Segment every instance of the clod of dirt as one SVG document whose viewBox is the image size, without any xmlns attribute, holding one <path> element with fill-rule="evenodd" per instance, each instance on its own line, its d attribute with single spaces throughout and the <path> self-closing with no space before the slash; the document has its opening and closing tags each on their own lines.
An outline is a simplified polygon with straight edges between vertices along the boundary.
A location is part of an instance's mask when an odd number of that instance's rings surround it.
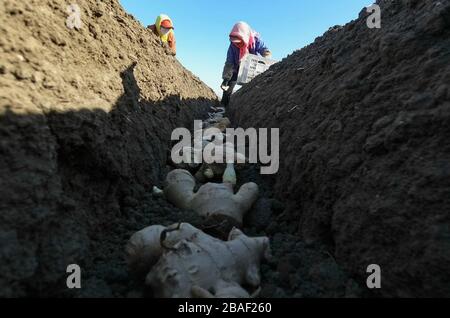
<svg viewBox="0 0 450 318">
<path fill-rule="evenodd" d="M 280 172 L 274 179 L 275 197 L 286 204 L 280 222 L 272 222 L 268 231 L 282 233 L 294 231 L 305 242 L 322 244 L 357 281 L 362 286 L 366 286 L 367 268 L 372 263 L 382 267 L 382 287 L 374 295 L 389 296 L 446 297 L 450 295 L 450 180 L 450 98 L 449 94 L 450 72 L 450 2 L 426 0 L 422 1 L 377 1 L 382 10 L 382 29 L 368 29 L 366 22 L 368 15 L 364 8 L 358 19 L 342 27 L 332 29 L 310 45 L 296 52 L 244 87 L 233 96 L 228 115 L 236 127 L 280 127 Z M 292 271 L 293 278 L 280 278 L 288 284 L 301 279 L 294 267 L 280 264 L 279 274 Z M 314 269 L 314 276 L 320 278 L 329 264 Z M 308 295 L 317 295 L 314 286 Z M 338 272 L 331 270 L 331 274 L 337 277 Z"/>
</svg>

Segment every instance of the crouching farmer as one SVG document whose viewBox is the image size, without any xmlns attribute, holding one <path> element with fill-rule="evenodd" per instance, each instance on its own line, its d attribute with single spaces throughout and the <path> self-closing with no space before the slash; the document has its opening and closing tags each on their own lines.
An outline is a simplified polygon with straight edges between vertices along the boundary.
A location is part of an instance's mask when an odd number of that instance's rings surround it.
<svg viewBox="0 0 450 318">
<path fill-rule="evenodd" d="M 162 44 L 167 47 L 168 45 L 168 50 L 166 50 L 167 53 L 174 56 L 176 55 L 176 42 L 172 20 L 166 15 L 162 14 L 158 16 L 154 25 L 149 26 L 149 30 L 150 29 L 159 37 Z"/>
<path fill-rule="evenodd" d="M 222 77 L 223 81 L 221 87 L 224 92 L 222 99 L 222 105 L 228 106 L 232 94 L 237 81 L 241 61 L 244 59 L 247 54 L 261 55 L 261 56 L 271 58 L 271 53 L 262 40 L 259 34 L 253 30 L 251 28 L 246 22 L 238 22 L 233 28 L 229 36 L 231 42 L 228 50 L 227 57 Z"/>
</svg>

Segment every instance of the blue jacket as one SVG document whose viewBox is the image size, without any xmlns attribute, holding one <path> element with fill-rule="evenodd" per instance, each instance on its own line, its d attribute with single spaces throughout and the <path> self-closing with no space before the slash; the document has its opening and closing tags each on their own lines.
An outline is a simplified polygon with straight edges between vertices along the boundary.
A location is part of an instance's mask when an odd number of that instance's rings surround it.
<svg viewBox="0 0 450 318">
<path fill-rule="evenodd" d="M 240 51 L 237 47 L 232 44 L 230 44 L 227 54 L 227 58 L 223 74 L 223 79 L 230 80 L 236 80 L 239 71 L 240 63 Z M 255 38 L 255 43 L 254 47 L 250 48 L 249 53 L 257 55 L 263 55 L 264 52 L 269 51 L 262 39 L 258 35 Z M 231 66 L 232 68 L 232 74 L 231 71 Z"/>
</svg>

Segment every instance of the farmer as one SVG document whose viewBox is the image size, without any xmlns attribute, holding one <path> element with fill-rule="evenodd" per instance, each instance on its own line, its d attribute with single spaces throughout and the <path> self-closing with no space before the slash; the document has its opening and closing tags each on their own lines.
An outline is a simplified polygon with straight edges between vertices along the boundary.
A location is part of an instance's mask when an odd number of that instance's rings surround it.
<svg viewBox="0 0 450 318">
<path fill-rule="evenodd" d="M 236 84 L 241 61 L 249 53 L 269 58 L 271 57 L 271 53 L 262 40 L 259 34 L 254 31 L 246 22 L 238 22 L 233 28 L 229 36 L 231 42 L 228 50 L 227 57 L 222 77 L 223 81 L 221 87 L 224 92 L 223 94 L 222 103 L 224 106 L 228 106 L 234 88 Z"/>
<path fill-rule="evenodd" d="M 168 45 L 169 49 L 168 53 L 175 56 L 176 54 L 176 43 L 173 24 L 169 16 L 165 15 L 166 14 L 162 14 L 157 17 L 155 24 L 148 27 L 160 38 L 163 45 Z"/>
</svg>

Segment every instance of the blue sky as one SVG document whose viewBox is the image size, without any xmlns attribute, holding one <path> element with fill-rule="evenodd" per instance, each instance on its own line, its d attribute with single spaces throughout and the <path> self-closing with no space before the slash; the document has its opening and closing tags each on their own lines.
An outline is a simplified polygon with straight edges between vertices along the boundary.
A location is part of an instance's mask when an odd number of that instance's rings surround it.
<svg viewBox="0 0 450 318">
<path fill-rule="evenodd" d="M 220 90 L 221 76 L 229 41 L 228 36 L 234 23 L 240 21 L 245 21 L 260 34 L 273 53 L 273 59 L 280 60 L 296 50 L 307 45 L 334 25 L 342 25 L 357 18 L 360 10 L 374 2 L 370 0 L 230 0 L 223 1 L 213 0 L 119 0 L 125 10 L 133 15 L 145 26 L 153 24 L 158 14 L 166 13 L 173 19 L 177 41 L 178 59 L 182 64 L 218 93 Z"/>
</svg>

